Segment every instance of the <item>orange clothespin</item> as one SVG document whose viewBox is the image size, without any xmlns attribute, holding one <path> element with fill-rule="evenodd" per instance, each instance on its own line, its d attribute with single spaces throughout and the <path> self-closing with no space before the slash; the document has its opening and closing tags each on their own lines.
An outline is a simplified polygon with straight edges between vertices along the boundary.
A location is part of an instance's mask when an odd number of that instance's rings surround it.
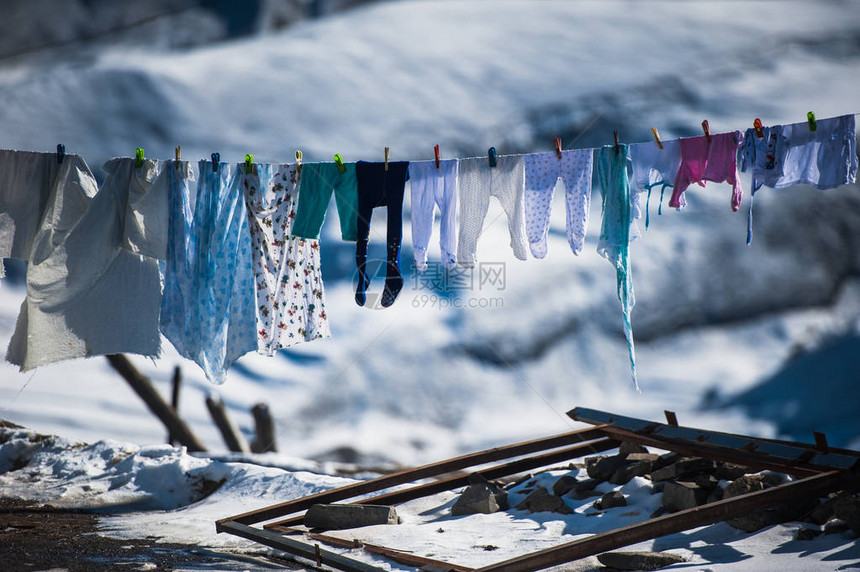
<svg viewBox="0 0 860 572">
<path fill-rule="evenodd" d="M 710 143 L 711 139 L 711 135 L 709 127 L 709 123 L 707 119 L 703 120 L 702 125 L 703 130 L 708 142 Z"/>
<path fill-rule="evenodd" d="M 762 120 L 761 122 L 760 118 L 756 118 L 753 123 L 755 132 L 757 137 L 759 138 L 763 138 L 764 137 Z"/>
<path fill-rule="evenodd" d="M 619 143 L 619 137 L 618 130 L 614 130 L 614 149 L 616 154 L 618 154 L 620 150 Z"/>
<path fill-rule="evenodd" d="M 435 164 L 436 168 L 439 169 L 440 167 L 440 147 L 438 144 L 434 146 Z"/>
<path fill-rule="evenodd" d="M 384 150 L 384 167 L 385 171 L 389 171 L 389 147 L 385 147 Z"/>
<path fill-rule="evenodd" d="M 561 138 L 559 137 L 555 137 L 554 140 L 554 145 L 556 154 L 558 159 L 562 159 L 562 145 Z"/>
<path fill-rule="evenodd" d="M 664 147 L 657 130 L 655 127 L 652 127 L 651 130 L 657 145 L 660 150 L 664 149 Z"/>
</svg>

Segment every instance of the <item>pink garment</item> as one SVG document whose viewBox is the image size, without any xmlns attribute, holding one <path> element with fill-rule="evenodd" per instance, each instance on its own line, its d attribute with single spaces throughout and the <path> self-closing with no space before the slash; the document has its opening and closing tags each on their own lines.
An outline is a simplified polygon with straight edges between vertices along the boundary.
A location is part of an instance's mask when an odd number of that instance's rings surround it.
<svg viewBox="0 0 860 572">
<path fill-rule="evenodd" d="M 705 181 L 720 182 L 724 181 L 733 187 L 731 203 L 733 211 L 737 211 L 741 202 L 743 193 L 737 170 L 737 150 L 743 143 L 744 135 L 739 131 L 711 135 L 711 142 L 706 136 L 679 139 L 681 163 L 675 179 L 674 190 L 669 203 L 670 207 L 680 208 L 687 205 L 683 195 L 689 184 L 696 183 L 705 188 Z"/>
</svg>

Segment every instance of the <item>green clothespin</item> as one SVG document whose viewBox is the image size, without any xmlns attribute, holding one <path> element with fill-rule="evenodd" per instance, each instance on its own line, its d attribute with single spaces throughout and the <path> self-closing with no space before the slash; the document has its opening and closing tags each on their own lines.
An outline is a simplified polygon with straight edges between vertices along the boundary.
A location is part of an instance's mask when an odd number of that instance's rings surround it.
<svg viewBox="0 0 860 572">
<path fill-rule="evenodd" d="M 246 154 L 245 157 L 245 170 L 246 174 L 251 174 L 253 170 L 253 164 L 254 158 L 252 154 Z"/>
<path fill-rule="evenodd" d="M 339 172 L 342 174 L 346 172 L 346 167 L 344 166 L 344 162 L 343 158 L 341 154 L 338 153 L 334 155 L 334 161 Z"/>
<path fill-rule="evenodd" d="M 143 164 L 145 157 L 143 148 L 136 148 L 135 153 L 136 161 L 135 166 L 139 168 L 143 166 Z"/>
<path fill-rule="evenodd" d="M 817 124 L 814 112 L 810 111 L 807 114 L 807 118 L 809 129 L 811 132 L 815 132 L 817 128 Z"/>
</svg>

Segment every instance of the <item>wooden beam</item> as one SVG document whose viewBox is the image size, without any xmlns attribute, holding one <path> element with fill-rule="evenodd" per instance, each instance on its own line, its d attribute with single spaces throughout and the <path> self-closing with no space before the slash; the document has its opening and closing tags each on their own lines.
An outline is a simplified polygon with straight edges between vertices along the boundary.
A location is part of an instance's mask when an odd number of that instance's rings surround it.
<svg viewBox="0 0 860 572">
<path fill-rule="evenodd" d="M 373 554 L 384 556 L 398 563 L 416 567 L 431 566 L 437 569 L 455 572 L 474 572 L 474 568 L 467 567 L 417 555 L 412 553 L 384 546 L 369 543 L 355 539 L 350 540 L 328 535 L 307 532 L 297 529 L 285 527 L 271 527 L 275 531 L 284 534 L 304 534 L 307 538 L 340 548 L 355 549 L 360 549 Z"/>
<path fill-rule="evenodd" d="M 215 393 L 211 393 L 206 396 L 205 402 L 208 410 L 226 445 L 231 452 L 250 453 L 251 451 L 247 442 L 238 429 L 232 422 L 229 417 L 225 406 L 219 395 Z"/>
<path fill-rule="evenodd" d="M 630 441 L 643 445 L 680 453 L 684 455 L 706 458 L 740 465 L 757 470 L 771 470 L 785 473 L 800 477 L 804 477 L 822 473 L 826 470 L 804 466 L 799 459 L 795 464 L 750 452 L 720 449 L 682 442 L 676 442 L 649 435 L 641 435 L 637 433 L 613 427 L 608 427 L 604 429 L 606 433 L 620 440 Z"/>
<path fill-rule="evenodd" d="M 603 439 L 593 442 L 521 459 L 474 472 L 489 480 L 495 479 L 583 456 L 587 454 L 602 452 L 619 446 L 621 442 L 610 439 Z M 469 475 L 460 475 L 409 488 L 371 497 L 357 501 L 353 504 L 371 504 L 394 505 L 468 485 L 469 481 Z M 265 528 L 273 528 L 277 526 L 294 526 L 303 523 L 303 516 L 298 516 L 266 525 Z"/>
<path fill-rule="evenodd" d="M 110 364 L 129 384 L 132 388 L 144 401 L 152 413 L 156 415 L 178 442 L 192 452 L 199 451 L 205 453 L 206 449 L 202 443 L 192 432 L 176 412 L 158 393 L 152 385 L 149 379 L 138 371 L 124 355 L 119 354 L 105 356 Z"/>
<path fill-rule="evenodd" d="M 701 450 L 718 451 L 729 453 L 736 451 L 754 453 L 756 457 L 771 463 L 786 463 L 797 466 L 801 469 L 808 469 L 805 474 L 860 467 L 860 458 L 855 454 L 844 454 L 832 451 L 825 453 L 816 450 L 816 454 L 807 461 L 800 460 L 808 457 L 808 447 L 799 447 L 790 443 L 771 440 L 766 440 L 744 435 L 731 434 L 687 427 L 677 427 L 585 408 L 576 408 L 567 413 L 572 419 L 588 423 L 606 425 L 608 429 L 622 429 L 640 435 L 645 435 L 668 443 L 705 448 Z"/>
<path fill-rule="evenodd" d="M 314 504 L 323 503 L 331 503 L 383 490 L 395 486 L 433 477 L 450 472 L 514 457 L 600 438 L 603 434 L 600 427 L 594 427 L 553 436 L 485 450 L 397 472 L 370 480 L 356 483 L 328 491 L 233 516 L 222 520 L 250 524 L 265 521 L 305 510 Z M 216 528 L 219 532 L 218 523 L 223 521 L 217 521 Z"/>
<path fill-rule="evenodd" d="M 317 562 L 334 567 L 345 572 L 384 572 L 385 569 L 358 561 L 327 550 L 323 550 L 316 546 L 288 538 L 280 534 L 266 530 L 258 529 L 239 523 L 231 521 L 221 521 L 220 525 L 223 531 L 293 554 L 312 562 Z"/>
<path fill-rule="evenodd" d="M 561 564 L 640 542 L 710 524 L 747 513 L 752 510 L 768 507 L 782 502 L 815 495 L 820 496 L 837 489 L 857 478 L 848 471 L 832 471 L 775 487 L 738 496 L 645 521 L 510 559 L 502 562 L 479 568 L 477 572 L 530 572 Z"/>
<path fill-rule="evenodd" d="M 276 442 L 276 438 L 274 430 L 274 423 L 267 403 L 258 403 L 253 406 L 251 410 L 255 423 L 255 438 L 251 444 L 251 449 L 254 453 L 277 452 Z"/>
<path fill-rule="evenodd" d="M 813 434 L 815 440 L 816 446 L 821 452 L 825 453 L 829 453 L 829 448 L 827 440 L 825 433 L 815 431 Z"/>
<path fill-rule="evenodd" d="M 179 366 L 175 366 L 172 381 L 172 392 L 171 405 L 178 416 L 178 413 L 181 380 L 182 378 L 181 373 L 181 369 Z M 167 443 L 173 445 L 176 440 L 172 433 L 168 431 Z"/>
</svg>

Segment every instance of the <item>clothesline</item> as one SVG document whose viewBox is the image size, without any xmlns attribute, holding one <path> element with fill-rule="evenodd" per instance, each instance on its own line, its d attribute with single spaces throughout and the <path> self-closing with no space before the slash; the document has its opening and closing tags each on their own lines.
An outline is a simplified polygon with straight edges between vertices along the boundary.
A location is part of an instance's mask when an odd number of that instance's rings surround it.
<svg viewBox="0 0 860 572">
<path fill-rule="evenodd" d="M 216 156 L 200 162 L 196 176 L 190 162 L 146 160 L 141 149 L 135 158 L 111 159 L 101 168 L 108 176 L 99 187 L 84 160 L 76 155 L 0 151 L 0 256 L 28 260 L 27 293 L 6 357 L 23 371 L 65 359 L 115 353 L 134 353 L 157 358 L 162 333 L 182 355 L 198 363 L 212 382 L 221 383 L 231 363 L 251 350 L 268 355 L 297 343 L 331 336 L 320 269 L 319 235 L 333 193 L 343 240 L 356 241 L 356 304 L 367 304 L 367 253 L 373 210 L 383 206 L 388 210 L 386 272 L 380 306 L 393 306 L 401 290 L 402 207 L 407 181 L 411 181 L 412 246 L 417 269 L 424 271 L 438 205 L 442 262 L 447 268 L 475 266 L 478 243 L 492 197 L 497 197 L 507 217 L 511 248 L 518 259 L 545 258 L 553 192 L 560 178 L 564 185 L 568 242 L 574 255 L 582 251 L 587 230 L 594 168 L 601 191 L 601 227 L 597 251 L 614 265 L 633 382 L 637 385 L 631 316 L 634 303 L 629 244 L 637 235 L 644 193 L 646 229 L 652 188 L 671 191 L 669 207 L 683 208 L 685 188 L 694 183 L 725 182 L 732 186 L 731 207 L 737 211 L 743 196 L 737 169 L 751 172 L 753 196 L 762 186 L 780 188 L 803 183 L 824 189 L 856 181 L 857 162 L 854 114 L 814 121 L 713 134 L 696 137 L 565 150 L 557 138 L 555 151 L 478 157 L 415 161 L 302 162 L 300 154 L 292 164 L 254 163 L 252 155 L 235 167 Z M 749 214 L 751 239 L 752 199 Z"/>
</svg>

